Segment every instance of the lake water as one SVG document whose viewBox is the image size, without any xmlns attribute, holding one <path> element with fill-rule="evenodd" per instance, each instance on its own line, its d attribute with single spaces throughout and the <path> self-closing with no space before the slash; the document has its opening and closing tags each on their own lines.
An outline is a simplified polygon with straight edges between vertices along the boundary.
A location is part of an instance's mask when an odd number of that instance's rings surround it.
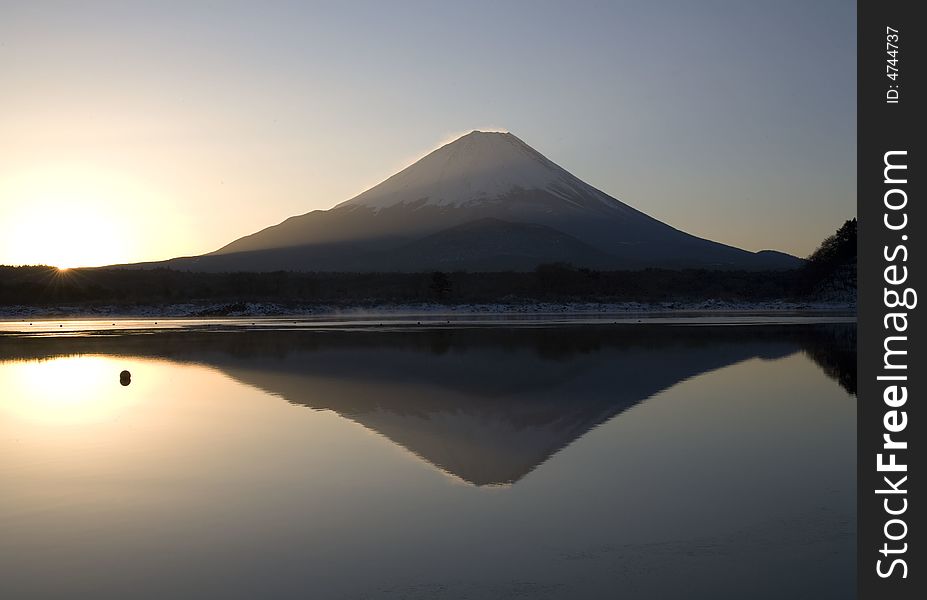
<svg viewBox="0 0 927 600">
<path fill-rule="evenodd" d="M 698 326 L 621 324 L 291 329 L 266 327 L 51 335 L 0 335 L 0 594 L 1 598 L 647 598 L 847 598 L 855 595 L 856 477 L 855 324 Z M 119 381 L 123 369 L 132 372 L 128 386 Z"/>
</svg>

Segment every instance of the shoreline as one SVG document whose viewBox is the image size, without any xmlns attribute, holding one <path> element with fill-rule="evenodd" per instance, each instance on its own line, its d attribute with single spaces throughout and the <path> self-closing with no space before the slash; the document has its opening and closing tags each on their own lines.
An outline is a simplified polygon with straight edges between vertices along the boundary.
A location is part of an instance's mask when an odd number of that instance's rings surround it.
<svg viewBox="0 0 927 600">
<path fill-rule="evenodd" d="M 245 317 L 312 318 L 403 317 L 468 316 L 485 315 L 541 317 L 560 315 L 600 316 L 617 315 L 677 315 L 685 313 L 710 314 L 730 313 L 737 314 L 812 314 L 816 313 L 849 316 L 856 316 L 856 304 L 844 302 L 799 302 L 793 301 L 733 302 L 708 299 L 696 302 L 669 302 L 651 303 L 629 302 L 542 302 L 445 304 L 433 303 L 400 304 L 380 303 L 341 305 L 332 304 L 314 305 L 289 305 L 259 302 L 215 303 L 183 303 L 167 305 L 141 305 L 55 306 L 51 307 L 13 306 L 0 308 L 0 320 L 9 321 L 58 319 L 133 318 L 195 318 L 200 319 Z"/>
<path fill-rule="evenodd" d="M 255 304 L 245 305 L 244 310 L 208 314 L 217 307 L 196 305 L 194 313 L 189 305 L 173 305 L 169 307 L 136 307 L 130 312 L 124 307 L 100 307 L 92 312 L 84 307 L 31 308 L 20 313 L 0 312 L 0 335 L 82 335 L 91 334 L 122 335 L 160 331 L 323 330 L 346 330 L 367 331 L 507 327 L 610 326 L 657 325 L 767 325 L 856 323 L 856 305 L 835 303 L 737 303 L 701 302 L 648 304 L 632 303 L 557 303 L 440 305 L 436 304 L 349 306 L 314 306 L 298 311 L 291 307 L 284 313 L 278 305 Z"/>
</svg>

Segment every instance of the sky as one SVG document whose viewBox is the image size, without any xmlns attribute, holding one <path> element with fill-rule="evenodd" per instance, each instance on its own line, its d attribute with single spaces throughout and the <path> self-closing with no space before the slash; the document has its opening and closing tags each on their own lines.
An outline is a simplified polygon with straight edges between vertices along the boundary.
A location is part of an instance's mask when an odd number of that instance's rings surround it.
<svg viewBox="0 0 927 600">
<path fill-rule="evenodd" d="M 805 256 L 856 212 L 856 2 L 818 1 L 404 2 L 288 2 L 256 1 L 0 2 L 0 264 L 102 265 L 202 254 L 294 215 L 332 207 L 374 185 L 444 143 L 474 129 L 506 129 L 583 180 L 634 207 L 689 233 L 752 250 L 775 249 Z"/>
</svg>

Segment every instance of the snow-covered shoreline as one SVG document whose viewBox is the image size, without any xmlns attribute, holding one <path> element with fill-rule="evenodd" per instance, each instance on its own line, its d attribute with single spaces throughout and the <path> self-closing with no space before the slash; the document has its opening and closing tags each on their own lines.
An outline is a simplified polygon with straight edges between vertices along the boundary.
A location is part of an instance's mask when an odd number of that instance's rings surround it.
<svg viewBox="0 0 927 600">
<path fill-rule="evenodd" d="M 310 317 L 379 315 L 383 316 L 486 315 L 567 315 L 707 313 L 828 313 L 846 315 L 856 315 L 856 303 L 775 301 L 763 302 L 732 302 L 716 300 L 705 300 L 697 302 L 672 302 L 650 303 L 627 302 L 617 303 L 582 302 L 556 303 L 534 302 L 501 303 L 449 304 L 430 303 L 394 304 L 379 303 L 347 305 L 287 305 L 272 303 L 188 303 L 165 305 L 108 305 L 37 307 L 31 306 L 13 306 L 0 308 L 0 319 L 9 320 L 16 319 L 122 317 L 142 318 L 151 317 L 199 318 L 220 317 Z"/>
</svg>

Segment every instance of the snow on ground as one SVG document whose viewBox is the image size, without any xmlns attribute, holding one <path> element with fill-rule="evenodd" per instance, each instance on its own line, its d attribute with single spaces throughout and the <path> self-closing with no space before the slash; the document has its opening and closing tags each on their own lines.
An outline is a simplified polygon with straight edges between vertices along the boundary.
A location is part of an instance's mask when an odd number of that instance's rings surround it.
<svg viewBox="0 0 927 600">
<path fill-rule="evenodd" d="M 561 303 L 530 302 L 514 303 L 458 304 L 421 303 L 417 304 L 386 304 L 376 303 L 353 305 L 286 305 L 271 303 L 193 303 L 162 305 L 115 305 L 43 307 L 23 306 L 0 307 L 0 319 L 13 320 L 26 318 L 161 317 L 188 317 L 207 318 L 211 317 L 266 316 L 349 316 L 372 315 L 395 316 L 428 315 L 555 315 L 560 314 L 583 315 L 635 313 L 665 313 L 698 312 L 712 313 L 749 312 L 834 312 L 856 314 L 856 303 L 775 301 L 763 302 L 733 302 L 709 299 L 697 302 L 640 303 L 636 302 L 612 303 L 583 302 Z"/>
</svg>

